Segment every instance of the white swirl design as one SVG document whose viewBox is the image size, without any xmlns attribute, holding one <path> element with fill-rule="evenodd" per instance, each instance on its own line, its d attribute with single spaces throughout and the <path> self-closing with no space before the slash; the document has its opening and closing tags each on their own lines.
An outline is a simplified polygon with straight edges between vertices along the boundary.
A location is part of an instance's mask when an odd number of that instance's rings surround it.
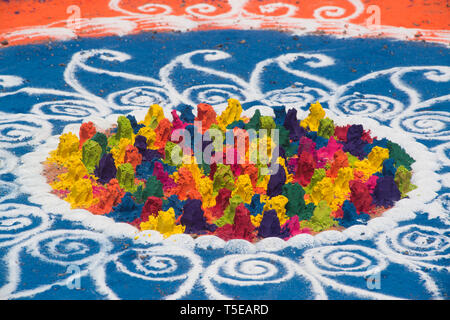
<svg viewBox="0 0 450 320">
<path fill-rule="evenodd" d="M 9 246 L 22 241 L 27 238 L 42 231 L 49 227 L 49 220 L 47 215 L 40 208 L 17 204 L 0 204 L 0 247 Z"/>
<path fill-rule="evenodd" d="M 196 105 L 200 103 L 207 103 L 213 106 L 222 104 L 227 103 L 228 98 L 234 98 L 239 100 L 244 103 L 247 99 L 243 90 L 236 86 L 232 85 L 224 85 L 204 85 L 194 86 L 185 90 L 182 95 L 186 101 L 190 101 L 191 103 Z"/>
<path fill-rule="evenodd" d="M 39 144 L 50 136 L 51 132 L 51 125 L 46 121 L 31 115 L 14 114 L 6 113 L 0 113 L 0 148 L 17 148 L 17 147 L 30 145 L 31 146 Z"/>
<path fill-rule="evenodd" d="M 292 86 L 285 89 L 267 92 L 265 96 L 261 101 L 270 106 L 271 105 L 284 105 L 288 108 L 296 107 L 297 108 L 307 108 L 312 103 L 319 101 L 324 101 L 328 97 L 328 93 L 321 89 L 304 86 L 300 83 L 297 83 Z"/>
<path fill-rule="evenodd" d="M 85 230 L 55 230 L 41 234 L 33 238 L 34 244 L 31 251 L 32 255 L 45 262 L 66 266 L 73 265 L 96 264 L 107 257 L 107 253 L 112 249 L 112 245 L 103 235 Z"/>
<path fill-rule="evenodd" d="M 393 125 L 413 136 L 418 139 L 431 140 L 446 140 L 450 139 L 450 113 L 443 111 L 418 111 L 411 114 L 398 117 L 394 120 Z"/>
<path fill-rule="evenodd" d="M 449 271 L 448 262 L 450 258 L 450 231 L 427 226 L 415 225 L 408 225 L 391 230 L 377 240 L 377 247 L 388 256 L 390 260 L 406 266 L 418 274 L 425 284 L 426 288 L 435 299 L 443 299 L 441 293 L 441 289 L 427 271 L 431 269 Z"/>
<path fill-rule="evenodd" d="M 58 101 L 45 102 L 34 105 L 31 112 L 45 119 L 54 119 L 66 121 L 71 121 L 82 120 L 85 118 L 93 116 L 101 117 L 107 115 L 109 112 L 109 110 L 103 110 L 97 107 L 95 103 L 91 103 L 87 101 L 69 100 L 64 100 Z"/>
<path fill-rule="evenodd" d="M 144 249 L 131 249 L 121 254 L 116 258 L 115 263 L 118 270 L 132 277 L 147 281 L 157 281 L 168 282 L 183 281 L 175 293 L 165 296 L 166 300 L 178 299 L 184 296 L 190 292 L 197 281 L 202 270 L 201 263 L 199 257 L 187 250 L 183 250 L 172 246 L 166 247 L 161 246 Z"/>
<path fill-rule="evenodd" d="M 240 287 L 259 286 L 269 284 L 277 284 L 291 280 L 295 275 L 301 275 L 311 282 L 313 291 L 317 298 L 323 298 L 325 295 L 320 286 L 316 281 L 306 274 L 291 260 L 274 254 L 266 253 L 259 253 L 255 254 L 234 254 L 215 260 L 204 273 L 201 280 L 206 292 L 211 299 L 230 299 L 230 297 L 218 292 L 214 283 L 223 284 Z"/>
<path fill-rule="evenodd" d="M 364 298 L 379 299 L 393 299 L 394 297 L 366 290 L 366 289 L 351 286 L 341 283 L 336 277 L 341 276 L 363 278 L 371 277 L 382 272 L 388 266 L 388 262 L 385 256 L 376 250 L 362 246 L 356 245 L 337 245 L 335 246 L 326 246 L 310 249 L 305 252 L 301 260 L 301 264 L 305 270 L 316 278 L 324 285 L 343 292 L 349 294 Z"/>
<path fill-rule="evenodd" d="M 348 115 L 368 116 L 382 121 L 391 119 L 402 111 L 404 110 L 404 105 L 399 101 L 385 96 L 355 93 L 352 95 L 341 97 L 338 104 L 338 108 L 341 114 Z"/>
<path fill-rule="evenodd" d="M 147 109 L 150 105 L 154 104 L 158 104 L 162 106 L 168 107 L 172 105 L 171 101 L 165 89 L 159 87 L 153 86 L 143 86 L 139 87 L 136 87 L 125 90 L 112 93 L 108 98 L 108 100 L 111 104 L 115 110 L 128 110 L 132 109 L 143 108 Z"/>
<path fill-rule="evenodd" d="M 347 21 L 352 19 L 360 15 L 364 10 L 364 5 L 358 0 L 349 0 L 355 8 L 355 11 L 351 15 L 345 16 L 347 12 L 344 8 L 336 6 L 324 6 L 319 8 L 314 11 L 313 16 L 318 20 L 343 20 Z"/>
</svg>

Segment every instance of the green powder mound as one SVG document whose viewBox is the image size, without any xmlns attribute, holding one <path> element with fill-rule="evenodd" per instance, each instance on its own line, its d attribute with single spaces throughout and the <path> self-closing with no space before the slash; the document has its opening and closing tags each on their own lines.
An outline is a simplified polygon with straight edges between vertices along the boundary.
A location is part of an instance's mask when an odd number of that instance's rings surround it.
<svg viewBox="0 0 450 320">
<path fill-rule="evenodd" d="M 218 164 L 217 167 L 216 171 L 214 175 L 213 184 L 213 191 L 216 192 L 223 188 L 226 188 L 232 191 L 235 187 L 234 181 L 234 177 L 230 166 L 222 164 Z"/>
<path fill-rule="evenodd" d="M 254 113 L 254 115 L 253 116 L 245 126 L 246 131 L 247 130 L 252 129 L 256 131 L 258 131 L 261 127 L 261 122 L 260 117 L 261 119 L 261 114 L 259 110 L 257 109 Z"/>
<path fill-rule="evenodd" d="M 282 195 L 288 199 L 288 202 L 285 207 L 287 216 L 291 217 L 298 214 L 300 208 L 305 208 L 305 203 L 304 198 L 305 192 L 301 185 L 297 183 L 289 183 L 282 186 Z"/>
<path fill-rule="evenodd" d="M 329 229 L 334 226 L 338 226 L 338 222 L 334 220 L 331 216 L 332 211 L 325 200 L 321 200 L 318 204 L 314 210 L 313 214 L 310 221 L 301 221 L 301 228 L 311 228 L 314 232 L 318 232 Z"/>
<path fill-rule="evenodd" d="M 144 189 L 142 185 L 138 186 L 136 191 L 133 195 L 133 196 L 136 200 L 137 203 L 144 203 L 148 198 L 149 197 L 156 197 L 163 198 L 164 196 L 162 183 L 154 176 L 153 175 L 148 178 Z"/>
<path fill-rule="evenodd" d="M 282 195 L 288 198 L 288 202 L 285 207 L 286 209 L 286 215 L 290 217 L 296 215 L 299 217 L 299 221 L 304 220 L 309 220 L 313 214 L 315 206 L 313 203 L 306 205 L 304 199 L 305 192 L 301 185 L 297 183 L 288 183 L 283 186 L 282 191 Z"/>
<path fill-rule="evenodd" d="M 281 145 L 285 151 L 290 147 L 289 131 L 283 126 L 278 126 L 275 128 L 279 130 L 279 145 Z"/>
<path fill-rule="evenodd" d="M 136 188 L 135 181 L 135 172 L 133 166 L 129 163 L 126 163 L 122 164 L 118 167 L 117 176 L 118 181 L 121 188 L 128 192 L 135 192 L 137 187 Z"/>
<path fill-rule="evenodd" d="M 328 139 L 332 136 L 334 135 L 335 128 L 333 120 L 329 118 L 325 118 L 320 120 L 318 131 L 318 136 L 324 137 L 324 138 Z"/>
<path fill-rule="evenodd" d="M 88 140 L 83 144 L 82 151 L 82 161 L 89 173 L 91 174 L 94 172 L 95 168 L 99 163 L 102 153 L 102 149 L 100 145 L 96 142 L 92 140 Z"/>
<path fill-rule="evenodd" d="M 315 169 L 309 185 L 307 185 L 304 189 L 306 193 L 310 194 L 315 185 L 323 179 L 326 175 L 326 170 L 323 168 L 317 168 L 319 169 Z"/>
<path fill-rule="evenodd" d="M 90 139 L 96 142 L 101 146 L 102 150 L 102 156 L 107 152 L 107 148 L 108 142 L 107 136 L 103 133 L 100 133 L 98 132 Z"/>
<path fill-rule="evenodd" d="M 412 184 L 411 185 L 412 172 L 408 170 L 403 166 L 401 166 L 397 169 L 394 180 L 397 185 L 399 190 L 401 193 L 401 197 L 404 198 L 407 196 L 407 193 L 417 188 L 418 187 Z"/>
<path fill-rule="evenodd" d="M 387 141 L 387 147 L 389 150 L 389 154 L 390 158 L 394 159 L 394 166 L 398 168 L 403 165 L 407 170 L 411 170 L 411 165 L 416 161 L 411 157 L 409 156 L 403 148 L 399 145 L 391 141 Z"/>
<path fill-rule="evenodd" d="M 165 158 L 164 162 L 169 165 L 172 166 L 178 166 L 182 164 L 183 152 L 180 146 L 170 141 L 168 141 L 165 146 Z"/>
<path fill-rule="evenodd" d="M 116 134 L 110 137 L 108 141 L 109 146 L 115 146 L 119 143 L 121 139 L 125 138 L 126 139 L 132 140 L 133 133 L 133 129 L 129 120 L 129 119 L 124 116 L 120 116 L 117 121 L 118 127 Z"/>
<path fill-rule="evenodd" d="M 269 116 L 261 116 L 260 119 L 260 129 L 266 129 L 269 136 L 271 135 L 271 130 L 276 128 L 276 126 L 275 122 L 273 118 Z"/>
<path fill-rule="evenodd" d="M 241 197 L 239 195 L 235 195 L 231 198 L 230 198 L 228 207 L 224 210 L 224 212 L 223 216 L 213 222 L 219 227 L 221 227 L 227 224 L 232 224 L 234 223 L 234 219 L 236 207 L 240 205 L 243 201 Z"/>
<path fill-rule="evenodd" d="M 348 152 L 346 152 L 346 154 L 348 158 L 348 160 L 349 166 L 353 167 L 355 162 L 359 160 L 356 156 L 354 156 Z"/>
</svg>

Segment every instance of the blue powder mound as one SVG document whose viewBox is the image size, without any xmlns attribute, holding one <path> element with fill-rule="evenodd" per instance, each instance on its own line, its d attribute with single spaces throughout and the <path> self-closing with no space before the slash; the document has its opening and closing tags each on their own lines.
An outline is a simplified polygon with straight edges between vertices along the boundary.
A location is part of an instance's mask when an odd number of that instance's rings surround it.
<svg viewBox="0 0 450 320">
<path fill-rule="evenodd" d="M 178 197 L 177 195 L 173 195 L 162 201 L 164 202 L 163 203 L 162 208 L 163 211 L 167 211 L 168 209 L 173 208 L 174 210 L 176 219 L 183 214 L 183 207 L 186 201 L 181 201 Z"/>
<path fill-rule="evenodd" d="M 299 121 L 297 118 L 297 110 L 293 108 L 289 110 L 288 109 L 283 125 L 289 132 L 289 136 L 291 140 L 295 141 L 299 141 L 301 137 L 305 135 L 306 134 L 306 130 L 302 127 L 300 126 Z"/>
<path fill-rule="evenodd" d="M 131 222 L 139 218 L 140 218 L 144 204 L 136 204 L 132 197 L 132 193 L 126 193 L 122 200 L 120 204 L 115 207 L 113 207 L 113 211 L 105 215 L 112 218 L 117 222 Z"/>
<path fill-rule="evenodd" d="M 251 203 L 249 204 L 245 204 L 245 207 L 249 210 L 251 215 L 255 216 L 259 214 L 263 211 L 264 204 L 260 202 L 260 194 L 254 194 L 251 200 Z"/>
<path fill-rule="evenodd" d="M 286 173 L 284 169 L 280 164 L 276 173 L 271 175 L 268 184 L 267 188 L 267 192 L 266 194 L 270 197 L 274 197 L 282 194 L 282 189 L 286 181 Z"/>
<path fill-rule="evenodd" d="M 202 204 L 201 200 L 197 199 L 187 199 L 183 207 L 183 214 L 180 220 L 181 224 L 186 227 L 185 233 L 190 234 L 203 234 L 209 231 L 213 232 L 218 227 L 215 225 L 206 223 L 206 219 L 204 216 L 204 212 L 202 208 Z"/>
<path fill-rule="evenodd" d="M 346 228 L 358 224 L 366 224 L 370 217 L 368 214 L 360 212 L 362 213 L 358 214 L 356 208 L 353 203 L 348 200 L 345 200 L 343 204 L 342 209 L 344 213 L 342 219 L 337 219 L 340 225 L 345 227 Z"/>
<path fill-rule="evenodd" d="M 274 118 L 275 123 L 277 126 L 281 126 L 284 124 L 286 117 L 286 110 L 285 106 L 274 106 L 272 107 L 275 115 L 275 120 Z"/>
<path fill-rule="evenodd" d="M 105 184 L 109 183 L 111 179 L 116 178 L 117 170 L 116 166 L 115 165 L 115 161 L 112 155 L 113 154 L 107 153 L 109 154 L 104 154 L 100 160 L 98 165 L 95 170 L 94 173 L 98 178 L 98 182 L 102 183 L 100 184 Z"/>
<path fill-rule="evenodd" d="M 365 154 L 369 154 L 375 146 L 378 146 L 387 149 L 388 141 L 386 138 L 380 139 L 381 140 L 374 138 L 372 143 L 369 144 L 369 143 L 364 146 L 364 152 Z"/>
<path fill-rule="evenodd" d="M 348 152 L 354 156 L 358 157 L 361 160 L 367 155 L 364 150 L 364 148 L 367 144 L 367 142 L 361 139 L 363 132 L 363 125 L 351 125 L 347 132 L 347 140 L 344 144 L 343 151 Z"/>
<path fill-rule="evenodd" d="M 136 177 L 140 179 L 145 179 L 146 181 L 149 177 L 153 175 L 154 167 L 155 162 L 158 162 L 162 164 L 164 171 L 170 173 L 168 174 L 173 174 L 176 170 L 176 166 L 171 166 L 162 162 L 159 158 L 154 158 L 150 161 L 142 162 L 141 164 L 136 167 Z"/>
<path fill-rule="evenodd" d="M 376 186 L 373 192 L 373 203 L 378 206 L 382 206 L 386 208 L 393 206 L 394 202 L 400 200 L 401 194 L 394 180 L 394 176 L 384 176 L 378 178 Z"/>
<path fill-rule="evenodd" d="M 192 111 L 194 109 L 192 106 L 188 105 L 180 105 L 176 107 L 176 110 L 180 112 L 180 113 L 179 117 L 182 122 L 189 123 L 193 123 L 195 119 L 195 116 Z"/>
<path fill-rule="evenodd" d="M 142 124 L 138 124 L 136 119 L 135 116 L 131 115 L 126 115 L 127 119 L 129 120 L 131 125 L 133 129 L 134 134 L 137 134 L 141 128 L 145 127 L 146 126 Z"/>
<path fill-rule="evenodd" d="M 237 127 L 237 128 L 244 129 L 245 127 L 245 123 L 241 120 L 237 121 L 235 121 L 229 124 L 226 128 L 226 129 L 230 129 L 230 130 Z"/>
<path fill-rule="evenodd" d="M 282 233 L 281 234 L 281 229 L 280 222 L 277 216 L 277 214 L 275 210 L 268 210 L 263 213 L 263 217 L 261 221 L 260 225 L 258 228 L 258 237 L 266 238 L 269 237 L 281 237 Z"/>
<path fill-rule="evenodd" d="M 383 165 L 382 172 L 383 176 L 390 176 L 395 177 L 395 174 L 397 170 L 394 165 L 395 160 L 393 158 L 389 158 L 383 161 Z"/>
</svg>

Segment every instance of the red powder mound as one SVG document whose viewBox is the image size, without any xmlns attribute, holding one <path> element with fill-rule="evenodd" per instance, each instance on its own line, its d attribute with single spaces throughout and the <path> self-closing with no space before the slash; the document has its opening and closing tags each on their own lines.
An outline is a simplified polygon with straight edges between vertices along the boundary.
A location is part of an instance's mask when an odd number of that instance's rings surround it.
<svg viewBox="0 0 450 320">
<path fill-rule="evenodd" d="M 131 145 L 128 145 L 125 150 L 125 155 L 124 162 L 126 163 L 130 163 L 136 171 L 136 167 L 141 164 L 142 160 L 142 156 L 137 148 Z"/>
<path fill-rule="evenodd" d="M 235 211 L 234 224 L 227 224 L 215 230 L 215 235 L 227 241 L 233 239 L 243 239 L 247 240 L 251 242 L 255 239 L 254 227 L 251 222 L 249 210 L 243 205 L 245 204 L 240 204 Z"/>
<path fill-rule="evenodd" d="M 211 105 L 204 103 L 200 103 L 197 107 L 197 116 L 194 121 L 200 121 L 202 124 L 201 133 L 203 134 L 209 129 L 212 124 L 217 123 L 216 120 L 216 113 Z"/>
<path fill-rule="evenodd" d="M 350 127 L 350 125 L 346 125 L 348 126 L 336 126 L 335 129 L 335 136 L 337 139 L 337 140 L 346 142 L 347 140 L 347 132 Z"/>
<path fill-rule="evenodd" d="M 349 166 L 347 154 L 342 150 L 338 150 L 333 156 L 333 160 L 332 160 L 330 168 L 327 172 L 327 176 L 334 178 L 336 178 L 338 173 L 339 168 L 347 167 Z"/>
<path fill-rule="evenodd" d="M 305 187 L 309 184 L 314 173 L 315 167 L 316 167 L 314 159 L 312 154 L 306 151 L 305 151 L 301 153 L 297 166 L 297 169 L 295 175 L 295 180 L 300 183 L 303 187 Z"/>
<path fill-rule="evenodd" d="M 212 207 L 207 210 L 207 216 L 211 218 L 211 221 L 214 221 L 219 218 L 223 215 L 225 209 L 228 207 L 231 196 L 232 191 L 226 188 L 221 188 L 223 189 L 220 189 L 217 196 L 216 197 L 216 205 Z"/>
<path fill-rule="evenodd" d="M 108 184 L 106 189 L 99 192 L 99 202 L 95 205 L 89 208 L 88 210 L 95 214 L 102 215 L 111 212 L 113 207 L 118 205 L 121 201 L 125 194 L 125 192 L 120 188 L 119 183 L 117 179 L 112 179 Z"/>
<path fill-rule="evenodd" d="M 349 185 L 350 185 L 351 194 L 350 199 L 353 203 L 358 213 L 362 212 L 367 213 L 371 212 L 373 208 L 373 203 L 372 205 L 373 200 L 368 187 L 366 184 L 358 180 L 352 180 Z"/>
<path fill-rule="evenodd" d="M 97 131 L 94 124 L 91 122 L 86 122 L 88 123 L 83 123 L 80 128 L 79 134 L 80 140 L 80 148 L 82 148 L 83 144 L 88 140 L 92 138 L 97 132 Z"/>
<path fill-rule="evenodd" d="M 161 198 L 155 197 L 153 196 L 148 198 L 144 205 L 143 210 L 142 208 L 141 219 L 143 221 L 147 221 L 149 216 L 152 215 L 156 217 L 157 215 L 158 217 L 158 212 L 161 211 L 163 202 Z"/>
<path fill-rule="evenodd" d="M 202 198 L 200 192 L 196 188 L 196 184 L 191 172 L 187 168 L 181 167 L 178 172 L 179 175 L 176 186 L 170 190 L 170 194 L 176 194 L 182 202 L 183 201 L 189 199 L 197 199 L 201 200 Z"/>
<path fill-rule="evenodd" d="M 158 125 L 155 130 L 156 137 L 154 145 L 158 148 L 164 148 L 166 144 L 169 140 L 171 135 L 172 129 L 172 125 L 171 123 L 168 119 L 164 118 L 158 124 Z"/>
</svg>

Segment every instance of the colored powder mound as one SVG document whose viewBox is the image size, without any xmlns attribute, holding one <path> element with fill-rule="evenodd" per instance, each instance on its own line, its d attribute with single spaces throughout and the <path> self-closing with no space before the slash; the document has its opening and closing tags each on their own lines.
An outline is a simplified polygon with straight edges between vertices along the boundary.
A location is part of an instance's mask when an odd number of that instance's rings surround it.
<svg viewBox="0 0 450 320">
<path fill-rule="evenodd" d="M 195 236 L 202 234 L 215 235 L 225 240 L 244 239 L 252 242 L 269 237 L 278 237 L 286 240 L 301 233 L 313 233 L 365 223 L 374 215 L 392 206 L 416 187 L 412 183 L 414 159 L 399 145 L 387 139 L 376 139 L 360 125 L 335 126 L 319 102 L 313 103 L 306 119 L 297 119 L 297 109 L 286 110 L 285 106 L 273 106 L 275 117 L 262 116 L 258 109 L 250 118 L 242 116 L 242 106 L 238 100 L 229 98 L 227 108 L 218 116 L 211 105 L 200 103 L 194 116 L 192 105 L 182 105 L 166 113 L 172 120 L 165 117 L 164 108 L 155 104 L 149 107 L 144 120 L 139 122 L 133 115 L 118 116 L 117 126 L 103 132 L 91 122 L 83 123 L 79 131 L 79 138 L 73 133 L 62 134 L 57 149 L 51 152 L 47 161 L 57 172 L 49 182 L 55 193 L 70 203 L 72 208 L 82 208 L 122 223 L 128 223 L 141 230 L 156 230 L 166 237 L 176 234 L 185 233 Z M 173 135 L 179 128 L 185 135 Z M 201 138 L 200 143 L 193 138 Z"/>
</svg>

